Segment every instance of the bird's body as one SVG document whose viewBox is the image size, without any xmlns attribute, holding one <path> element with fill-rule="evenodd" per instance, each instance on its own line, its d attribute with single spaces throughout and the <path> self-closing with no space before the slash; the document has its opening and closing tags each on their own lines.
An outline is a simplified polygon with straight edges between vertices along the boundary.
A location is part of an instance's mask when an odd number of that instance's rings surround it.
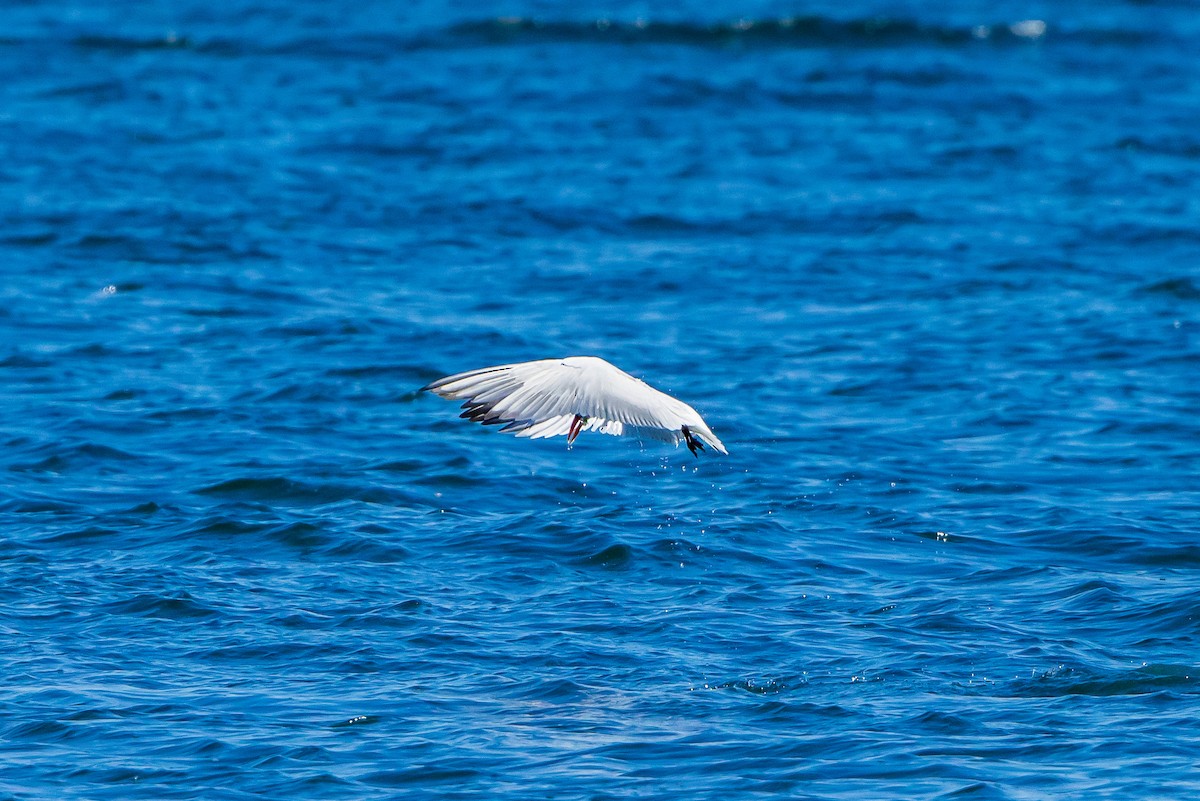
<svg viewBox="0 0 1200 801">
<path fill-rule="evenodd" d="M 485 424 L 504 424 L 502 431 L 515 433 L 518 437 L 540 438 L 566 435 L 570 445 L 582 430 L 652 439 L 673 443 L 685 442 L 694 455 L 706 445 L 725 455 L 727 450 L 692 407 L 653 388 L 598 357 L 570 357 L 496 366 L 456 374 L 435 381 L 424 388 L 450 400 L 464 400 L 461 417 Z"/>
</svg>

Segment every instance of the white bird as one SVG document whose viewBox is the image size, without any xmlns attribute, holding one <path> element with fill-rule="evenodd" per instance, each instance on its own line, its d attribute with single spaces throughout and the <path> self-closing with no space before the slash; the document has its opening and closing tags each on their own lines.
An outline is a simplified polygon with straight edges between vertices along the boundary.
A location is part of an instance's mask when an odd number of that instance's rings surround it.
<svg viewBox="0 0 1200 801">
<path fill-rule="evenodd" d="M 489 367 L 444 377 L 422 388 L 450 400 L 464 400 L 460 417 L 485 424 L 505 424 L 501 431 L 515 433 L 517 437 L 540 438 L 567 435 L 569 446 L 582 431 L 597 431 L 604 434 L 654 439 L 678 445 L 682 440 L 695 456 L 706 444 L 724 455 L 729 452 L 692 407 L 653 388 L 598 357 L 585 356 L 542 360 Z"/>
</svg>

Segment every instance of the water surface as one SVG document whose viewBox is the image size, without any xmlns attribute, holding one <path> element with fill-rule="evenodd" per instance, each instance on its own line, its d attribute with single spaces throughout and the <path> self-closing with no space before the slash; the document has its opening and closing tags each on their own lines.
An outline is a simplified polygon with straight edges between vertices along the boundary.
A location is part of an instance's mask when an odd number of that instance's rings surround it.
<svg viewBox="0 0 1200 801">
<path fill-rule="evenodd" d="M 1188 4 L 1102 2 L 1087 8 L 969 2 L 942 14 L 919 4 L 681 4 L 668 13 L 630 2 L 587 13 L 531 2 L 484 14 L 468 5 L 244 3 L 9 7 L 1 12 L 0 284 L 0 626 L 4 635 L 0 799 L 626 798 L 1188 798 L 1196 796 L 1200 399 L 1197 16 Z M 693 459 L 687 451 L 585 434 L 576 444 L 519 441 L 457 419 L 455 406 L 415 390 L 440 375 L 485 365 L 576 353 L 600 355 L 694 405 L 731 450 L 730 457 Z"/>
</svg>

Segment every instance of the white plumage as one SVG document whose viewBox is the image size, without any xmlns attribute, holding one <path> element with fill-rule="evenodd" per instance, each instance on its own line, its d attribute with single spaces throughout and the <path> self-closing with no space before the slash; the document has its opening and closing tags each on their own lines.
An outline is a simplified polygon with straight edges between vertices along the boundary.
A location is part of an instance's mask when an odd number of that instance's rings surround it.
<svg viewBox="0 0 1200 801">
<path fill-rule="evenodd" d="M 568 357 L 489 367 L 444 377 L 423 388 L 447 399 L 463 400 L 461 417 L 485 424 L 504 424 L 502 431 L 515 433 L 517 437 L 542 438 L 567 434 L 569 445 L 582 430 L 652 439 L 676 444 L 685 442 L 694 455 L 706 445 L 725 455 L 728 451 L 692 407 L 653 388 L 598 357 Z"/>
</svg>

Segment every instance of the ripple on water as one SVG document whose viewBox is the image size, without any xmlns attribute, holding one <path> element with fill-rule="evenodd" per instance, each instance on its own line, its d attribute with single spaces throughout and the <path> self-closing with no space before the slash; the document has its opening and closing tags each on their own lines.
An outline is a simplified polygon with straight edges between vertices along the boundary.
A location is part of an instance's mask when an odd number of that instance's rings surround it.
<svg viewBox="0 0 1200 801">
<path fill-rule="evenodd" d="M 397 489 L 327 482 L 311 482 L 279 476 L 247 476 L 222 481 L 195 489 L 195 494 L 249 502 L 284 503 L 302 506 L 317 506 L 348 501 L 360 501 L 365 503 L 400 504 L 410 500 L 410 496 Z"/>
<path fill-rule="evenodd" d="M 47 443 L 34 450 L 30 457 L 36 461 L 15 463 L 8 469 L 19 472 L 38 472 L 58 474 L 95 469 L 102 473 L 108 470 L 119 469 L 124 470 L 129 469 L 120 463 L 144 461 L 145 457 L 101 444 L 91 443 L 83 443 L 67 446 L 57 443 Z"/>
<path fill-rule="evenodd" d="M 1194 665 L 1145 664 L 1136 667 L 1104 670 L 1060 665 L 1028 678 L 1015 680 L 997 688 L 1005 696 L 1053 698 L 1072 696 L 1104 697 L 1149 695 L 1162 693 L 1171 696 L 1192 696 L 1200 692 L 1200 685 Z"/>
<path fill-rule="evenodd" d="M 634 549 L 627 544 L 616 543 L 597 552 L 576 560 L 576 564 L 586 567 L 592 567 L 616 571 L 628 569 L 633 564 L 635 557 Z"/>
<path fill-rule="evenodd" d="M 185 591 L 167 596 L 151 593 L 143 593 L 127 599 L 111 602 L 100 607 L 104 611 L 111 614 L 134 615 L 153 619 L 174 620 L 190 620 L 212 618 L 221 615 L 219 611 L 203 604 Z"/>
</svg>

